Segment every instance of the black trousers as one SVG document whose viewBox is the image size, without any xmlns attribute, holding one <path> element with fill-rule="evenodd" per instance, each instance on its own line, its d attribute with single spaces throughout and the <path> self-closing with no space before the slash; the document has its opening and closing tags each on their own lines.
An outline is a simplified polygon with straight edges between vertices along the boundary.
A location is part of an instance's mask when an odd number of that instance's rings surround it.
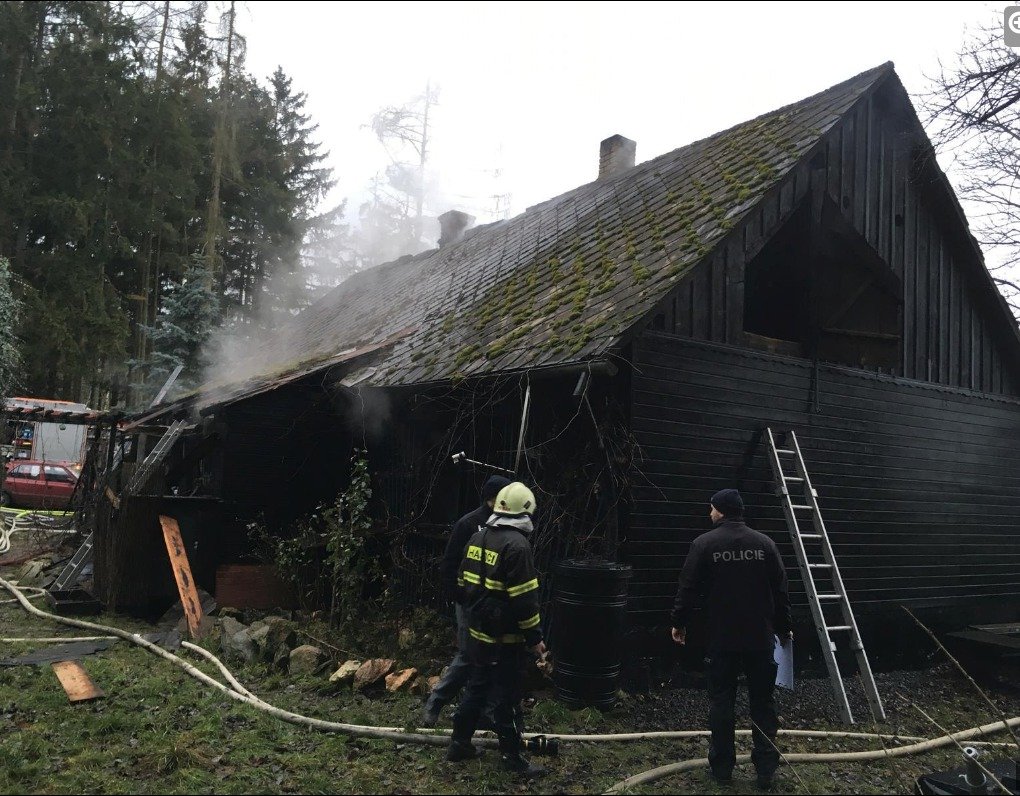
<svg viewBox="0 0 1020 796">
<path fill-rule="evenodd" d="M 458 651 L 440 680 L 432 691 L 426 702 L 426 709 L 437 712 L 454 699 L 468 681 L 471 670 L 471 664 L 468 658 L 468 641 L 469 635 L 466 615 L 462 605 L 456 605 Z"/>
<path fill-rule="evenodd" d="M 504 753 L 520 752 L 521 746 L 522 725 L 520 712 L 516 709 L 521 700 L 522 686 L 522 670 L 524 651 L 522 645 L 501 645 L 492 663 L 472 663 L 470 675 L 453 719 L 453 741 L 469 743 L 477 727 L 479 718 L 490 706 L 494 728 L 498 736 L 500 751 Z"/>
<path fill-rule="evenodd" d="M 708 690 L 710 701 L 709 725 L 712 735 L 708 761 L 716 774 L 728 775 L 735 765 L 735 704 L 738 678 L 741 672 L 747 676 L 753 743 L 752 760 L 760 777 L 772 777 L 779 764 L 779 754 L 774 745 L 778 727 L 778 718 L 774 699 L 775 681 L 777 669 L 772 650 L 748 652 L 713 652 L 707 660 Z"/>
</svg>

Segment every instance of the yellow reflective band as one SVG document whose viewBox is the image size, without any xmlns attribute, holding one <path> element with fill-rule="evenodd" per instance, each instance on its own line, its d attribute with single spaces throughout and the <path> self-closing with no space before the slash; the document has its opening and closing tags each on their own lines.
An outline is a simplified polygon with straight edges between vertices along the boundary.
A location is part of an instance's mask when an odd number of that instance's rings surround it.
<svg viewBox="0 0 1020 796">
<path fill-rule="evenodd" d="M 497 639 L 472 628 L 469 628 L 469 633 L 471 637 L 478 641 L 489 644 L 506 644 L 523 643 L 525 640 L 523 636 L 515 634 L 508 634 L 501 636 Z"/>
<path fill-rule="evenodd" d="M 518 623 L 519 629 L 526 630 L 536 627 L 540 622 L 540 615 L 537 614 L 530 618 L 519 622 Z"/>
<path fill-rule="evenodd" d="M 475 545 L 470 545 L 466 551 L 466 557 L 472 560 L 481 561 L 481 555 L 482 551 L 481 548 Z"/>
<path fill-rule="evenodd" d="M 488 589 L 496 591 L 506 591 L 506 587 L 504 583 L 487 578 L 486 577 L 484 586 Z"/>
<path fill-rule="evenodd" d="M 458 576 L 457 581 L 457 585 L 459 586 L 463 586 L 465 581 L 463 577 Z"/>
<path fill-rule="evenodd" d="M 538 589 L 539 585 L 537 577 L 530 581 L 508 589 L 508 593 L 510 597 L 515 597 L 533 590 Z"/>
<path fill-rule="evenodd" d="M 481 579 L 479 575 L 477 574 L 465 571 L 462 575 L 463 580 L 469 583 L 476 585 L 480 585 Z"/>
</svg>

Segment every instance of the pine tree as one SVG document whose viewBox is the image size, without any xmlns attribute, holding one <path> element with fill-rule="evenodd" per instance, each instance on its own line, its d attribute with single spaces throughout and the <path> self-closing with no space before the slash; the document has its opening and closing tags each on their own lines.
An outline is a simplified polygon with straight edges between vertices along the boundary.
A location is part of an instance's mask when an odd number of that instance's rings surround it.
<svg viewBox="0 0 1020 796">
<path fill-rule="evenodd" d="M 206 278 L 211 280 L 217 273 L 221 273 L 221 285 L 223 284 L 221 267 L 217 249 L 221 232 L 221 193 L 224 171 L 229 171 L 233 164 L 232 147 L 235 130 L 232 106 L 236 65 L 235 60 L 240 60 L 240 52 L 235 51 L 235 46 L 240 44 L 236 36 L 236 0 L 230 0 L 229 9 L 224 18 L 225 36 L 225 56 L 220 80 L 216 123 L 212 140 L 212 162 L 211 195 L 209 199 L 205 234 Z"/>
<path fill-rule="evenodd" d="M 133 271 L 137 207 L 126 201 L 122 186 L 129 184 L 137 162 L 130 143 L 138 99 L 137 64 L 131 57 L 134 26 L 109 4 L 47 3 L 32 46 L 31 67 L 21 85 L 28 97 L 17 115 L 16 136 L 25 148 L 14 160 L 26 174 L 26 192 L 0 198 L 8 213 L 16 213 L 11 229 L 11 260 L 14 271 L 25 285 L 24 361 L 35 366 L 26 372 L 25 387 L 36 393 L 91 399 L 99 389 L 106 363 L 123 363 L 127 318 L 121 296 L 125 276 Z"/>
<path fill-rule="evenodd" d="M 278 67 L 270 81 L 275 122 L 274 133 L 281 146 L 279 172 L 280 186 L 285 197 L 286 223 L 279 225 L 280 239 L 267 253 L 264 302 L 266 306 L 259 319 L 274 326 L 279 317 L 289 315 L 309 303 L 309 286 L 318 277 L 304 271 L 306 264 L 302 257 L 302 247 L 307 239 L 328 227 L 335 240 L 344 233 L 343 227 L 337 224 L 335 210 L 316 217 L 314 210 L 335 184 L 331 170 L 322 165 L 328 155 L 314 139 L 318 127 L 304 111 L 307 101 L 307 94 L 293 91 L 291 79 Z"/>
<path fill-rule="evenodd" d="M 301 256 L 306 300 L 310 303 L 323 295 L 349 276 L 364 267 L 355 250 L 350 224 L 346 221 L 346 202 L 341 204 L 309 220 Z"/>
<path fill-rule="evenodd" d="M 310 278 L 302 256 L 307 238 L 342 235 L 343 228 L 316 214 L 316 207 L 333 183 L 300 94 L 281 70 L 268 82 L 255 81 L 245 70 L 235 4 L 229 2 L 220 39 L 210 35 L 206 2 L 169 3 L 164 0 L 136 3 L 48 1 L 0 3 L 0 256 L 8 257 L 22 303 L 23 388 L 39 395 L 80 400 L 100 408 L 123 401 L 127 383 L 157 388 L 177 355 L 172 320 L 195 292 L 195 259 L 218 268 L 216 275 L 205 272 L 218 297 L 197 328 L 215 327 L 223 310 L 250 328 L 306 304 Z M 197 377 L 196 351 L 187 355 L 192 379 Z"/>
<path fill-rule="evenodd" d="M 148 330 L 152 344 L 152 352 L 149 369 L 149 383 L 154 393 L 177 366 L 182 365 L 184 369 L 176 382 L 175 390 L 180 391 L 193 387 L 202 382 L 206 375 L 208 345 L 219 316 L 219 301 L 208 282 L 205 262 L 201 255 L 196 254 L 179 285 L 169 294 L 164 303 L 163 311 L 154 327 Z"/>
<path fill-rule="evenodd" d="M 15 298 L 12 287 L 12 277 L 8 260 L 0 256 L 0 406 L 5 397 L 9 397 L 19 383 L 21 375 L 21 357 L 17 342 L 19 329 L 20 304 Z"/>
<path fill-rule="evenodd" d="M 223 190 L 223 223 L 227 232 L 222 250 L 227 318 L 239 336 L 275 327 L 280 321 L 308 303 L 306 285 L 308 279 L 302 270 L 301 248 L 313 222 L 315 207 L 333 185 L 331 171 L 321 165 L 326 156 L 313 138 L 316 127 L 303 112 L 307 96 L 293 91 L 291 80 L 278 68 L 266 90 L 249 77 L 235 83 L 234 106 L 238 130 L 235 143 L 239 174 Z"/>
</svg>

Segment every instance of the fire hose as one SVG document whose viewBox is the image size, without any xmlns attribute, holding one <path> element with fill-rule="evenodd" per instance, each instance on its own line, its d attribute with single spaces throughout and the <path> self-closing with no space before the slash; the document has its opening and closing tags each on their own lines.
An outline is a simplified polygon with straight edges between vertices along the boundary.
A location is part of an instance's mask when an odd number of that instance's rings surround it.
<svg viewBox="0 0 1020 796">
<path fill-rule="evenodd" d="M 0 508 L 0 555 L 6 554 L 11 549 L 11 537 L 16 530 L 39 530 L 60 533 L 74 533 L 60 520 L 73 515 L 67 512 L 47 511 L 28 509 L 14 509 L 6 508 Z"/>
<path fill-rule="evenodd" d="M 448 745 L 448 731 L 424 731 L 410 732 L 397 728 L 349 724 L 318 719 L 287 711 L 264 701 L 247 690 L 215 655 L 187 641 L 181 645 L 214 663 L 229 683 L 229 687 L 198 669 L 186 660 L 136 634 L 118 628 L 48 613 L 32 605 L 18 587 L 1 577 L 0 583 L 29 614 L 65 625 L 116 637 L 137 645 L 176 665 L 193 678 L 241 703 L 250 705 L 283 721 L 324 731 L 362 737 L 438 746 Z M 1020 716 L 931 739 L 917 739 L 911 745 L 858 752 L 820 753 L 793 753 L 783 756 L 787 762 L 860 762 L 913 755 L 980 737 L 1020 725 Z M 702 737 L 710 734 L 703 730 L 591 735 L 557 735 L 558 740 L 578 742 L 614 742 Z M 616 793 L 678 773 L 706 767 L 708 758 L 699 758 L 659 767 L 633 776 L 614 785 L 606 793 Z M 881 739 L 895 742 L 914 739 L 901 736 L 814 730 L 780 730 L 781 734 L 804 737 Z M 476 741 L 485 746 L 493 746 L 498 742 L 493 738 L 480 738 Z M 737 756 L 737 763 L 750 761 L 750 755 Z M 524 737 L 535 738 L 539 734 L 530 734 Z"/>
</svg>

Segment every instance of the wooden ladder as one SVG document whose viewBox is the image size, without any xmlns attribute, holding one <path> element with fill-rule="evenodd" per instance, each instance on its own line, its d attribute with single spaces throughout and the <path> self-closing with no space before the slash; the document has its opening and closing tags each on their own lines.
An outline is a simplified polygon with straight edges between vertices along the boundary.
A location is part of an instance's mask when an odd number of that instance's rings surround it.
<svg viewBox="0 0 1020 796">
<path fill-rule="evenodd" d="M 812 486 L 795 433 L 789 430 L 783 447 L 778 446 L 772 428 L 766 430 L 769 459 L 773 473 L 776 493 L 781 499 L 791 538 L 802 574 L 808 601 L 829 675 L 843 720 L 852 725 L 854 720 L 838 666 L 835 637 L 847 637 L 856 658 L 867 698 L 874 718 L 885 721 L 884 709 L 827 533 L 818 502 L 818 493 Z M 840 619 L 829 620 L 826 615 L 825 606 L 838 606 Z M 809 516 L 814 529 L 809 533 L 801 533 L 800 522 L 806 520 L 805 514 Z M 794 475 L 788 467 L 784 468 L 784 461 L 792 461 Z"/>
</svg>

